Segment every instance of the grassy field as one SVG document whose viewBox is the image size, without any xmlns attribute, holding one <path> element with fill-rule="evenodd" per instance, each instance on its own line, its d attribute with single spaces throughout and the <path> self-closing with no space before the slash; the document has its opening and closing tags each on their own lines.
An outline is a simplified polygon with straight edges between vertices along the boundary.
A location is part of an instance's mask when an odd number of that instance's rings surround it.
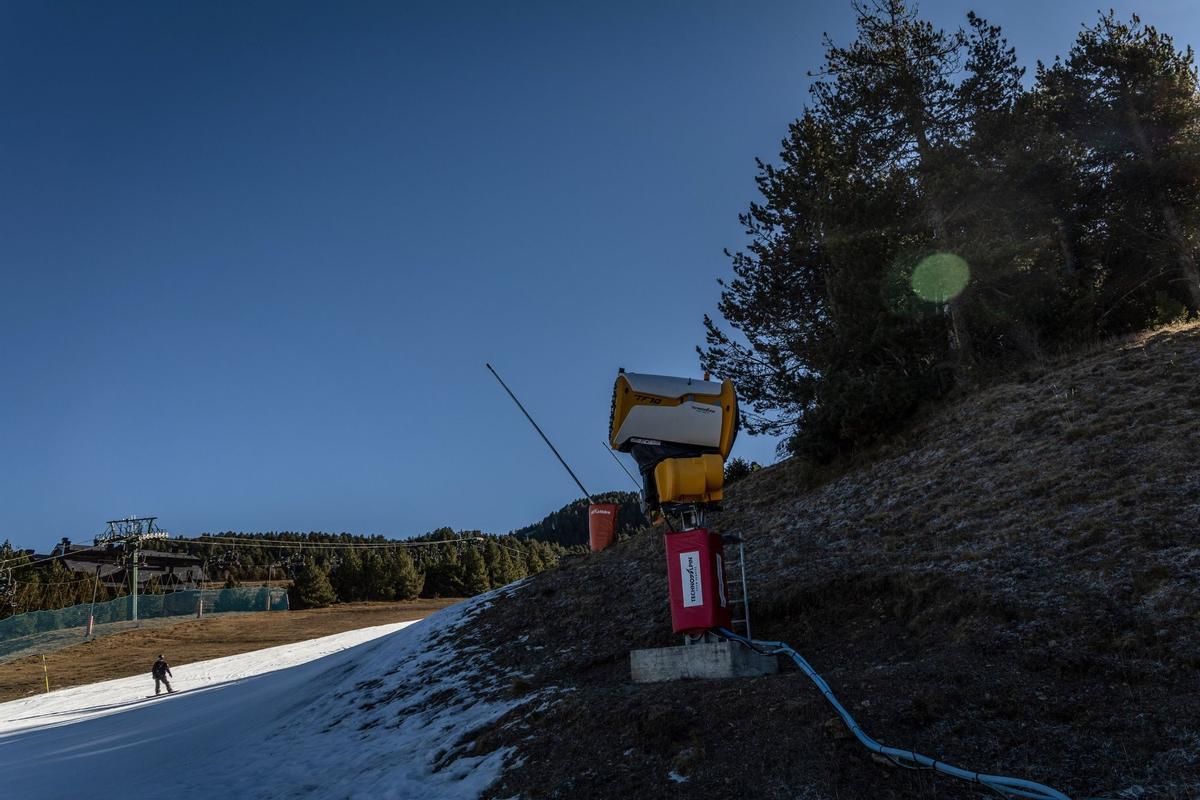
<svg viewBox="0 0 1200 800">
<path fill-rule="evenodd" d="M 148 672 L 158 654 L 164 654 L 172 666 L 237 654 L 371 626 L 422 618 L 459 600 L 439 599 L 383 603 L 354 603 L 301 611 L 215 615 L 200 620 L 190 619 L 172 626 L 133 630 L 69 647 L 45 655 L 51 690 L 145 673 L 149 687 L 153 685 Z M 19 698 L 45 690 L 42 655 L 32 655 L 0 665 L 0 702 Z"/>
</svg>

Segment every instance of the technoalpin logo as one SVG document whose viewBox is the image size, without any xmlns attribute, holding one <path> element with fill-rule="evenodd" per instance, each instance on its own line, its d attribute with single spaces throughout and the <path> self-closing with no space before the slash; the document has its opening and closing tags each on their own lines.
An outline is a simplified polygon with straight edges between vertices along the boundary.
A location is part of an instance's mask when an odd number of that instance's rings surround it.
<svg viewBox="0 0 1200 800">
<path fill-rule="evenodd" d="M 699 562 L 699 551 L 690 551 L 679 554 L 684 607 L 702 606 L 704 602 L 703 585 Z"/>
</svg>

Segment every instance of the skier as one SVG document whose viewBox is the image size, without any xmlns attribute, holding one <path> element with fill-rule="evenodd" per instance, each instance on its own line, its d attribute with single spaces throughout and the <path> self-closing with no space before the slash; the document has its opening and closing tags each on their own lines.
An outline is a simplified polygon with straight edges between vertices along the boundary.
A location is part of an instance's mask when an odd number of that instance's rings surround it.
<svg viewBox="0 0 1200 800">
<path fill-rule="evenodd" d="M 167 678 L 172 675 L 170 668 L 165 660 L 163 655 L 160 654 L 152 667 L 152 672 L 155 682 L 155 695 L 161 694 L 160 683 L 165 685 L 168 693 L 174 693 Z"/>
</svg>

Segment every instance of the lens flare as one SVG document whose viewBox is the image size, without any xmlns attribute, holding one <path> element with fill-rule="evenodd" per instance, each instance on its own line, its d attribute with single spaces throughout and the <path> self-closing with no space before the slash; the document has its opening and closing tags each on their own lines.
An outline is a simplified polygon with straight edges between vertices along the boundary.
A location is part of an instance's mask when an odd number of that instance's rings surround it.
<svg viewBox="0 0 1200 800">
<path fill-rule="evenodd" d="M 913 292 L 922 299 L 930 302 L 943 303 L 950 301 L 963 291 L 970 279 L 970 269 L 964 259 L 952 253 L 941 252 L 928 255 L 918 263 L 912 274 L 911 281 Z"/>
</svg>

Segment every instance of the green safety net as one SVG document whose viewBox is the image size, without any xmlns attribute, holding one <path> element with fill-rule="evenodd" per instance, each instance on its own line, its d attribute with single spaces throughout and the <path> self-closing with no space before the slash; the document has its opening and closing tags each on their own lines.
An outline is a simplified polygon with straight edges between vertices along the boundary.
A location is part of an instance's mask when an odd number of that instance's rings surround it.
<svg viewBox="0 0 1200 800">
<path fill-rule="evenodd" d="M 76 605 L 60 609 L 29 612 L 0 620 L 0 662 L 31 654 L 59 649 L 86 640 L 89 616 L 93 616 L 92 639 L 139 627 L 155 627 L 180 621 L 184 618 L 196 616 L 201 606 L 203 615 L 236 612 L 252 612 L 288 610 L 287 589 L 271 587 L 239 587 L 216 590 L 185 590 L 164 594 L 138 594 L 137 599 L 137 616 L 135 622 L 132 596 L 128 595 L 102 603 Z"/>
</svg>

